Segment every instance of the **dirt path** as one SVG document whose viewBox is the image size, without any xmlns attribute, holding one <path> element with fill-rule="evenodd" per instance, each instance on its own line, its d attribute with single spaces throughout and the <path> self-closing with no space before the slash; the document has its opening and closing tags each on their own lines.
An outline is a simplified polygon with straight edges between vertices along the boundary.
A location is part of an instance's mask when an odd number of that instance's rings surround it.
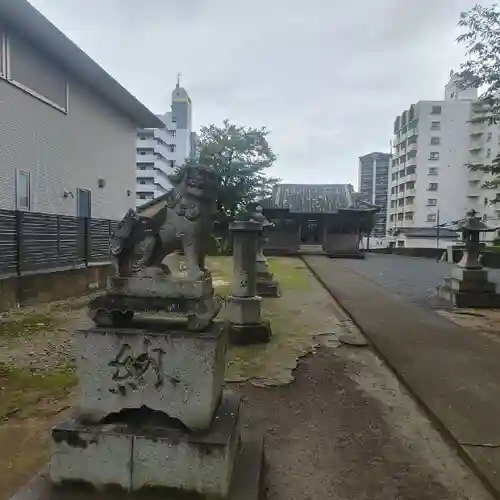
<svg viewBox="0 0 500 500">
<path fill-rule="evenodd" d="M 492 500 L 476 478 L 444 441 L 409 396 L 371 350 L 366 348 L 350 348 L 343 346 L 335 348 L 319 348 L 315 354 L 302 358 L 293 384 L 281 387 L 262 389 L 245 384 L 238 389 L 244 394 L 247 424 L 262 426 L 265 430 L 268 462 L 268 500 L 459 500 Z"/>
</svg>

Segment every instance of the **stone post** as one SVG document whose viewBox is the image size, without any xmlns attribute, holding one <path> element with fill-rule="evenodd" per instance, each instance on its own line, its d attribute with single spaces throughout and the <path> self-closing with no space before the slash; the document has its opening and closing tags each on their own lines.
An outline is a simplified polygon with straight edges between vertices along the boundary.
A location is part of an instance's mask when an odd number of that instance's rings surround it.
<svg viewBox="0 0 500 500">
<path fill-rule="evenodd" d="M 258 237 L 258 248 L 256 261 L 257 283 L 257 292 L 259 296 L 268 297 L 280 297 L 279 283 L 274 278 L 274 274 L 270 271 L 267 260 L 263 252 L 264 247 L 268 240 L 265 234 L 265 229 L 263 228 Z"/>
<path fill-rule="evenodd" d="M 262 229 L 262 225 L 253 221 L 239 221 L 231 224 L 230 229 L 233 233 L 233 272 L 232 293 L 227 302 L 227 318 L 229 325 L 229 339 L 234 344 L 241 345 L 265 342 L 269 341 L 271 334 L 270 322 L 261 319 L 261 297 L 256 295 L 257 287 L 257 264 L 258 236 Z"/>
</svg>

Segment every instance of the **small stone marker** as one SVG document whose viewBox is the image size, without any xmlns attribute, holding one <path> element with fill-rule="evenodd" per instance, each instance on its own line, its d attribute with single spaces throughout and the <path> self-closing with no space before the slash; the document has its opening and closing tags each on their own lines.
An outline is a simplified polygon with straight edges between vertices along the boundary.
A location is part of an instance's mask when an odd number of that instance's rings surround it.
<svg viewBox="0 0 500 500">
<path fill-rule="evenodd" d="M 457 230 L 461 232 L 464 243 L 464 247 L 462 259 L 453 269 L 450 277 L 444 278 L 444 285 L 438 287 L 438 296 L 450 302 L 455 306 L 461 308 L 500 308 L 500 295 L 496 291 L 496 284 L 488 281 L 488 273 L 479 261 L 481 245 L 480 241 L 480 233 L 495 231 L 484 224 L 474 210 L 467 212 L 465 220 L 457 225 Z"/>
<path fill-rule="evenodd" d="M 232 292 L 227 301 L 227 317 L 229 324 L 230 341 L 234 344 L 241 345 L 268 342 L 271 336 L 270 322 L 261 319 L 261 297 L 256 295 L 257 287 L 257 262 L 258 236 L 263 226 L 256 221 L 239 221 L 231 224 L 230 229 L 233 233 L 233 275 Z"/>
<path fill-rule="evenodd" d="M 264 254 L 264 247 L 268 240 L 265 233 L 266 229 L 275 226 L 265 216 L 261 205 L 257 205 L 253 211 L 249 215 L 250 220 L 260 223 L 262 228 L 258 235 L 258 245 L 256 259 L 257 264 L 256 269 L 257 276 L 256 281 L 257 286 L 256 289 L 258 295 L 262 297 L 279 297 L 280 295 L 279 285 L 269 268 L 267 260 Z"/>
</svg>

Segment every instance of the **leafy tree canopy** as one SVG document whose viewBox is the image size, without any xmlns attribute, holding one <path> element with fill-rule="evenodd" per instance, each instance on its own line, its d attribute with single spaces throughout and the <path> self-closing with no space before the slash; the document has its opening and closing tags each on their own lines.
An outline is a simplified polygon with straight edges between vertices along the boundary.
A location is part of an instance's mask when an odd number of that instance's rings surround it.
<svg viewBox="0 0 500 500">
<path fill-rule="evenodd" d="M 459 26 L 465 30 L 458 38 L 457 42 L 465 44 L 467 60 L 461 67 L 460 75 L 464 78 L 464 87 L 481 87 L 485 89 L 480 98 L 480 102 L 473 105 L 473 115 L 470 123 L 486 123 L 490 125 L 499 124 L 500 114 L 500 12 L 496 4 L 492 6 L 476 5 L 468 11 L 460 13 Z M 484 182 L 483 186 L 493 189 L 500 188 L 500 154 L 490 164 L 474 163 L 469 165 L 470 170 L 479 170 L 491 175 L 491 179 Z M 489 202 L 494 203 L 500 202 L 500 193 Z"/>
<path fill-rule="evenodd" d="M 237 126 L 226 120 L 219 126 L 213 125 L 202 127 L 197 141 L 196 152 L 193 162 L 212 166 L 220 176 L 221 188 L 218 204 L 219 220 L 226 218 L 233 219 L 247 204 L 266 197 L 270 195 L 272 188 L 279 180 L 266 174 L 277 158 L 269 145 L 267 138 L 269 133 L 265 128 L 256 129 L 249 127 Z"/>
</svg>

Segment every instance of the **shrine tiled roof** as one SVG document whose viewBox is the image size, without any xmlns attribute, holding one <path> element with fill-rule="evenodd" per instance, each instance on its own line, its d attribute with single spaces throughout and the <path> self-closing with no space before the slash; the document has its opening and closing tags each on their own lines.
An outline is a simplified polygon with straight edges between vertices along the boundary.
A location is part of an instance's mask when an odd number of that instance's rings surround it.
<svg viewBox="0 0 500 500">
<path fill-rule="evenodd" d="M 361 198 L 359 194 L 354 192 L 352 185 L 348 184 L 277 184 L 273 189 L 271 197 L 261 201 L 262 208 L 288 209 L 290 213 L 336 213 L 340 210 L 369 211 L 378 211 L 378 207 L 365 202 Z"/>
</svg>

